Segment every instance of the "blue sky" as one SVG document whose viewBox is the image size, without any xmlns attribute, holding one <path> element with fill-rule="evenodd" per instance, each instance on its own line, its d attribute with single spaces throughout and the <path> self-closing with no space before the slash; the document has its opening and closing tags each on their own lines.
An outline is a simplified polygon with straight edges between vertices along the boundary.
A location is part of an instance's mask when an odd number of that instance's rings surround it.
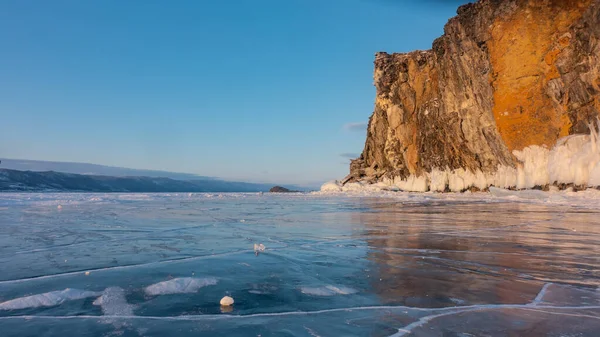
<svg viewBox="0 0 600 337">
<path fill-rule="evenodd" d="M 366 134 L 364 127 L 373 109 L 374 93 L 372 76 L 374 55 L 376 51 L 399 52 L 430 48 L 432 41 L 442 33 L 445 22 L 455 14 L 459 1 L 329 0 L 116 1 L 49 1 L 7 0 L 0 3 L 0 157 L 25 159 L 83 162 L 126 167 L 194 173 L 225 178 L 267 182 L 312 183 L 343 177 L 348 173 L 348 157 L 361 153 Z"/>
</svg>

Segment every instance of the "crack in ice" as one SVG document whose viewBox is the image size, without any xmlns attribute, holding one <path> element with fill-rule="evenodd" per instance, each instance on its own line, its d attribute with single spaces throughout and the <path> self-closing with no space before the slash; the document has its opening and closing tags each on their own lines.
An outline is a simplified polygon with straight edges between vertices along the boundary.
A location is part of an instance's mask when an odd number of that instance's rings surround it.
<svg viewBox="0 0 600 337">
<path fill-rule="evenodd" d="M 459 307 L 455 307 L 454 311 L 426 316 L 402 328 L 399 328 L 397 333 L 396 333 L 388 337 L 400 337 L 412 333 L 414 329 L 421 327 L 433 320 L 437 318 L 461 313 L 486 310 L 503 309 L 518 309 L 539 312 L 556 315 L 560 315 L 587 318 L 598 319 L 600 320 L 600 316 L 585 315 L 579 314 L 573 314 L 540 310 L 541 309 L 570 310 L 598 309 L 598 306 L 581 306 L 577 307 L 551 306 L 540 305 L 548 289 L 554 283 L 546 283 L 541 289 L 534 300 L 528 304 L 522 305 L 482 305 Z"/>
<path fill-rule="evenodd" d="M 437 316 L 473 311 L 484 310 L 507 309 L 544 309 L 567 310 L 600 310 L 600 305 L 592 306 L 544 306 L 546 305 L 532 306 L 529 304 L 489 304 L 485 305 L 478 305 L 435 308 L 426 308 L 402 306 L 378 306 L 352 307 L 328 309 L 312 311 L 299 311 L 251 314 L 243 315 L 196 315 L 174 316 L 148 316 L 126 315 L 119 316 L 103 315 L 104 316 L 92 315 L 62 316 L 40 316 L 32 315 L 10 316 L 0 317 L 0 320 L 23 319 L 93 319 L 108 318 L 130 320 L 145 320 L 186 321 L 192 321 L 210 319 L 242 319 L 264 317 L 274 317 L 323 314 L 326 313 L 347 312 L 367 310 L 409 310 L 425 312 L 438 312 L 442 311 L 443 313 L 422 317 L 420 320 L 433 316 Z M 398 330 L 406 329 L 406 327 Z"/>
<path fill-rule="evenodd" d="M 98 272 L 119 270 L 160 265 L 165 264 L 200 260 L 232 255 L 248 252 L 248 250 L 241 250 L 223 253 L 208 255 L 187 257 L 153 262 L 120 266 L 90 269 L 63 273 L 29 277 L 18 279 L 0 281 L 0 285 L 26 282 L 47 279 L 78 275 L 89 271 L 92 272 Z"/>
<path fill-rule="evenodd" d="M 598 309 L 599 306 L 566 307 L 554 306 L 539 306 L 531 303 L 526 305 L 486 305 L 456 308 L 456 310 L 451 312 L 443 313 L 422 317 L 418 320 L 402 328 L 399 328 L 397 333 L 389 336 L 390 337 L 401 337 L 406 335 L 412 333 L 414 329 L 424 326 L 431 321 L 440 317 L 449 316 L 462 313 L 488 310 L 503 309 L 518 309 L 539 312 L 550 314 L 577 317 L 597 319 L 600 320 L 600 316 L 585 315 L 539 310 L 540 309 L 576 310 L 593 309 Z M 551 284 L 546 284 L 543 289 L 545 294 L 545 288 Z"/>
<path fill-rule="evenodd" d="M 530 305 L 535 306 L 539 305 L 543 299 L 546 293 L 548 288 L 553 284 L 551 283 L 546 283 L 542 288 L 536 297 L 530 304 Z"/>
<path fill-rule="evenodd" d="M 400 337 L 412 333 L 413 329 L 420 327 L 426 324 L 430 321 L 436 318 L 452 315 L 472 310 L 465 310 L 463 311 L 458 311 L 445 313 L 434 315 L 426 316 L 419 319 L 419 320 L 408 325 L 403 328 L 398 329 L 398 332 L 388 337 Z"/>
</svg>

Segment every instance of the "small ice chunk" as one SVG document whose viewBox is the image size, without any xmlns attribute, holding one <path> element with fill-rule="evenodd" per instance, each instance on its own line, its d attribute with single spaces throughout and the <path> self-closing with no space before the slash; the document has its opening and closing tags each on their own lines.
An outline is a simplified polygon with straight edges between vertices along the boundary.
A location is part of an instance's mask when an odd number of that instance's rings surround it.
<svg viewBox="0 0 600 337">
<path fill-rule="evenodd" d="M 229 296 L 224 296 L 220 301 L 220 305 L 223 306 L 230 306 L 234 304 L 234 300 L 233 298 Z"/>
<path fill-rule="evenodd" d="M 321 287 L 303 287 L 299 290 L 303 293 L 308 295 L 321 296 L 349 295 L 359 292 L 357 290 L 346 286 L 340 286 L 328 285 Z"/>
<path fill-rule="evenodd" d="M 98 296 L 101 293 L 90 291 L 68 288 L 61 291 L 54 291 L 15 299 L 0 303 L 0 310 L 11 310 L 41 307 L 49 307 L 59 305 L 70 300 L 77 300 L 85 298 Z"/>
<path fill-rule="evenodd" d="M 183 277 L 157 283 L 149 286 L 145 288 L 145 293 L 150 296 L 159 295 L 175 294 L 188 293 L 192 293 L 196 292 L 203 287 L 217 284 L 217 280 L 214 278 L 201 278 Z"/>
</svg>

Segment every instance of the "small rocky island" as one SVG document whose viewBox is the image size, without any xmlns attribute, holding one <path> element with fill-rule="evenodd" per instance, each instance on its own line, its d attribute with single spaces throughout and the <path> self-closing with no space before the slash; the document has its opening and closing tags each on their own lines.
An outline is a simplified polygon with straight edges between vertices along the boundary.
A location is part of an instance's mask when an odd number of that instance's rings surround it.
<svg viewBox="0 0 600 337">
<path fill-rule="evenodd" d="M 274 186 L 268 191 L 271 193 L 297 193 L 300 191 L 291 190 L 284 187 L 278 186 Z"/>
</svg>

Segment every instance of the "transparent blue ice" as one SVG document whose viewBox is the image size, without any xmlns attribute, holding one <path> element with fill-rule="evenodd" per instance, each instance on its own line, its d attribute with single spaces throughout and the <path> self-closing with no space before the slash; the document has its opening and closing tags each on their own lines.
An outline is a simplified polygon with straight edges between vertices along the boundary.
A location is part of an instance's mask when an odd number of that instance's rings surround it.
<svg viewBox="0 0 600 337">
<path fill-rule="evenodd" d="M 403 198 L 326 196 L 303 194 L 279 195 L 241 194 L 0 194 L 0 336 L 472 336 L 597 336 L 600 326 L 600 211 L 575 205 L 499 199 L 413 197 Z M 233 307 L 220 307 L 219 302 L 224 295 L 235 298 Z M 266 250 L 256 253 L 253 244 L 263 244 Z"/>
</svg>

